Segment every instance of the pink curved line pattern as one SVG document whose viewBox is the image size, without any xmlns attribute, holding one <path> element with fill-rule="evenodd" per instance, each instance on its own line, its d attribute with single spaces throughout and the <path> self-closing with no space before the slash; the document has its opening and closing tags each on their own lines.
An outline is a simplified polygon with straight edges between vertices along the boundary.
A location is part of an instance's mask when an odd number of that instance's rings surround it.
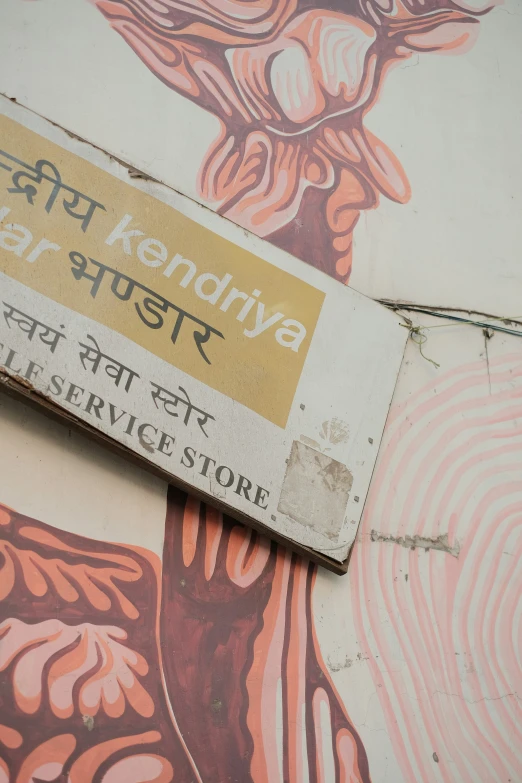
<svg viewBox="0 0 522 783">
<path fill-rule="evenodd" d="M 519 353 L 491 361 L 489 381 L 483 363 L 468 364 L 442 375 L 435 385 L 428 384 L 391 412 L 365 512 L 361 536 L 351 561 L 357 587 L 353 597 L 357 634 L 365 649 L 370 652 L 370 668 L 385 715 L 405 781 L 433 781 L 435 752 L 438 759 L 437 777 L 448 783 L 522 779 L 522 734 L 518 686 L 522 675 L 519 650 L 522 574 L 517 565 L 522 549 L 522 364 Z M 384 535 L 436 538 L 447 533 L 449 546 L 461 548 L 457 556 L 444 551 L 406 548 L 398 544 L 371 540 L 372 529 Z"/>
</svg>

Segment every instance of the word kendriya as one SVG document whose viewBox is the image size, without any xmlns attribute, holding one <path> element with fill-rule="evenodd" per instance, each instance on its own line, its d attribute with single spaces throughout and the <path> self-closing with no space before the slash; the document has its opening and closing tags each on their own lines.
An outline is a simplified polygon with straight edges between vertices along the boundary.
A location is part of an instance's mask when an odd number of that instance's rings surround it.
<svg viewBox="0 0 522 783">
<path fill-rule="evenodd" d="M 233 304 L 232 312 L 237 309 L 237 301 L 241 304 L 234 319 L 243 324 L 252 311 L 252 317 L 248 321 L 252 328 L 245 328 L 242 333 L 248 338 L 255 338 L 272 327 L 279 325 L 274 334 L 276 342 L 284 348 L 290 348 L 294 353 L 298 351 L 307 333 L 305 326 L 299 321 L 285 317 L 283 313 L 277 312 L 265 318 L 265 304 L 258 299 L 262 292 L 255 288 L 250 295 L 230 285 L 234 277 L 229 272 L 221 277 L 207 272 L 199 274 L 195 263 L 177 252 L 163 270 L 163 274 L 169 279 L 178 268 L 183 273 L 179 282 L 180 287 L 187 288 L 192 282 L 196 296 L 214 306 L 220 302 L 219 310 L 227 313 Z M 140 262 L 149 267 L 160 267 L 167 261 L 169 254 L 165 245 L 156 238 L 144 238 L 134 248 L 130 240 L 145 234 L 142 230 L 135 228 L 128 228 L 133 218 L 127 213 L 104 242 L 109 246 L 115 245 L 130 257 L 135 253 Z M 61 250 L 61 246 L 44 238 L 40 240 L 29 250 L 33 242 L 32 232 L 26 227 L 16 223 L 7 223 L 0 232 L 0 248 L 12 252 L 22 258 L 29 249 L 25 258 L 27 262 L 34 263 L 44 254 Z M 0 224 L 4 221 L 10 212 L 10 207 L 0 207 Z"/>
<path fill-rule="evenodd" d="M 226 272 L 222 277 L 206 272 L 199 274 L 195 263 L 177 252 L 164 268 L 163 273 L 169 279 L 178 268 L 183 273 L 178 283 L 182 288 L 187 288 L 192 282 L 196 296 L 214 306 L 220 302 L 219 309 L 223 312 L 228 312 L 233 303 L 240 302 L 240 308 L 235 319 L 243 324 L 251 311 L 254 317 L 249 319 L 253 327 L 244 329 L 243 334 L 250 339 L 256 337 L 275 325 L 280 324 L 274 335 L 278 344 L 297 352 L 307 333 L 304 325 L 297 320 L 285 318 L 283 313 L 277 312 L 265 319 L 265 304 L 257 299 L 261 294 L 260 290 L 254 289 L 250 295 L 230 286 L 234 276 Z M 164 265 L 169 257 L 169 253 L 164 243 L 154 238 L 145 238 L 134 247 L 130 241 L 138 237 L 144 236 L 145 232 L 137 228 L 129 228 L 133 218 L 131 214 L 126 214 L 104 242 L 110 246 L 116 245 L 127 255 L 131 256 L 135 253 L 138 259 L 147 267 L 156 268 Z"/>
</svg>

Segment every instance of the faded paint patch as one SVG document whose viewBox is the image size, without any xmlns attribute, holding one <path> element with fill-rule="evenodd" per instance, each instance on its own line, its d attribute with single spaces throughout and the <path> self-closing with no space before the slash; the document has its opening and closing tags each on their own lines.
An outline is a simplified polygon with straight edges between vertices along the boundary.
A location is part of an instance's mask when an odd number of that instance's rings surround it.
<svg viewBox="0 0 522 783">
<path fill-rule="evenodd" d="M 352 665 L 360 662 L 369 660 L 369 656 L 366 656 L 359 652 L 354 660 L 345 655 L 344 657 L 335 656 L 333 653 L 327 657 L 327 665 L 329 670 L 334 673 L 351 667 Z"/>
<path fill-rule="evenodd" d="M 334 673 L 351 667 L 353 663 L 353 659 L 352 659 L 347 656 L 342 660 L 333 660 L 331 655 L 327 659 L 327 665 L 329 670 Z"/>
<path fill-rule="evenodd" d="M 94 727 L 94 717 L 90 715 L 82 715 L 82 720 L 83 724 L 87 729 L 88 731 L 92 731 Z"/>
<path fill-rule="evenodd" d="M 335 417 L 330 420 L 323 422 L 320 437 L 325 440 L 334 445 L 348 441 L 349 437 L 349 428 L 347 423 L 336 417 Z"/>
<path fill-rule="evenodd" d="M 390 535 L 380 533 L 372 529 L 370 539 L 375 542 L 381 542 L 394 543 L 404 547 L 412 549 L 421 548 L 427 550 L 431 549 L 445 552 L 457 558 L 460 552 L 460 543 L 456 540 L 453 546 L 449 545 L 448 534 L 443 534 L 433 538 L 416 535 L 413 536 L 407 535 L 403 537 L 397 537 Z"/>
<path fill-rule="evenodd" d="M 345 465 L 299 441 L 294 441 L 292 447 L 278 505 L 278 511 L 296 521 L 312 528 L 333 540 L 337 539 L 341 529 L 353 481 L 352 475 Z"/>
</svg>

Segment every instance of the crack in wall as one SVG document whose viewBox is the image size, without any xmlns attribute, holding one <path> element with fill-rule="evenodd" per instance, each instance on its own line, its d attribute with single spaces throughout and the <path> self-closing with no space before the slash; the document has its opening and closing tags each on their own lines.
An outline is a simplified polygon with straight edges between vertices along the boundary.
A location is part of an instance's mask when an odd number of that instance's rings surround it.
<svg viewBox="0 0 522 783">
<path fill-rule="evenodd" d="M 459 698 L 464 701 L 468 704 L 476 704 L 483 701 L 495 701 L 504 699 L 512 697 L 519 701 L 521 700 L 516 691 L 508 693 L 495 697 L 489 697 L 485 696 L 479 699 L 473 700 L 466 699 L 462 694 L 448 692 L 437 690 L 433 693 L 446 696 Z"/>
<path fill-rule="evenodd" d="M 394 543 L 409 549 L 423 548 L 426 551 L 430 549 L 446 552 L 454 557 L 458 558 L 460 551 L 460 545 L 457 540 L 453 546 L 449 545 L 448 535 L 447 533 L 434 537 L 427 537 L 416 535 L 395 536 L 380 533 L 376 530 L 372 530 L 370 536 L 371 540 L 375 542 Z"/>
</svg>

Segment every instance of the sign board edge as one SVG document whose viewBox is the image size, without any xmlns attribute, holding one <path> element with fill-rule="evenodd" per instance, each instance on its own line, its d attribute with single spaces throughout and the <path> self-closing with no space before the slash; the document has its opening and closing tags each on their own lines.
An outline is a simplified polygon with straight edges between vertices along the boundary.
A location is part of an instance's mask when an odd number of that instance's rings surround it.
<svg viewBox="0 0 522 783">
<path fill-rule="evenodd" d="M 75 416 L 69 411 L 55 403 L 22 379 L 7 374 L 0 367 L 0 393 L 28 406 L 63 426 L 69 427 L 117 456 L 149 473 L 211 505 L 231 518 L 252 529 L 269 539 L 277 542 L 290 551 L 338 575 L 346 574 L 355 539 L 350 546 L 346 559 L 340 562 L 282 535 L 275 530 L 222 502 L 217 498 L 184 482 L 153 463 L 143 456 L 129 449 L 114 439 Z"/>
</svg>

